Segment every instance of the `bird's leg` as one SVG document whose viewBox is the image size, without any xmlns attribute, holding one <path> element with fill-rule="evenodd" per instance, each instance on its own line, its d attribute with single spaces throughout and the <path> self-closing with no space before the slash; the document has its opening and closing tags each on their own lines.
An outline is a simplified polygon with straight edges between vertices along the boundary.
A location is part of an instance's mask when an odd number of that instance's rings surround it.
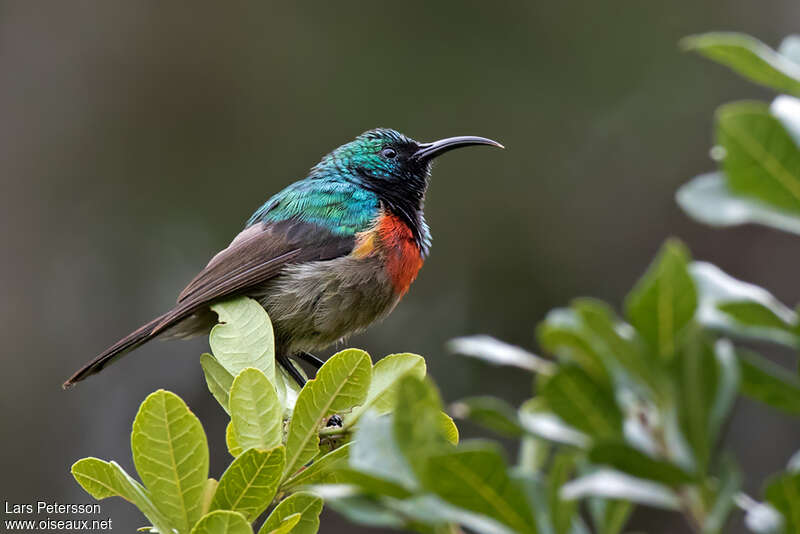
<svg viewBox="0 0 800 534">
<path fill-rule="evenodd" d="M 303 361 L 307 363 L 313 367 L 317 370 L 324 364 L 324 361 L 314 355 L 304 351 L 299 352 L 295 355 Z"/>
<path fill-rule="evenodd" d="M 276 361 L 280 364 L 295 381 L 301 388 L 305 385 L 306 381 L 302 375 L 297 369 L 292 362 L 288 356 L 282 355 L 276 357 Z"/>
</svg>

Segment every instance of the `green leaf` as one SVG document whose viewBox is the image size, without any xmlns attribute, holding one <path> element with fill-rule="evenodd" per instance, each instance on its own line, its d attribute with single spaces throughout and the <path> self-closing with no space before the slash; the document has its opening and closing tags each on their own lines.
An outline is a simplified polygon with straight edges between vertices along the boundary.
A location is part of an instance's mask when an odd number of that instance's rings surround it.
<svg viewBox="0 0 800 534">
<path fill-rule="evenodd" d="M 460 530 L 456 525 L 462 525 L 476 534 L 515 534 L 512 530 L 492 518 L 457 507 L 432 494 L 419 495 L 403 499 L 379 497 L 365 494 L 358 494 L 358 487 L 337 485 L 335 486 L 318 486 L 313 489 L 324 496 L 327 504 L 343 515 L 352 522 L 377 527 L 400 528 L 428 534 L 450 534 Z"/>
<path fill-rule="evenodd" d="M 555 454 L 548 474 L 547 487 L 549 514 L 555 534 L 566 534 L 569 530 L 573 523 L 573 519 L 578 509 L 578 503 L 575 501 L 563 500 L 559 493 L 560 488 L 570 479 L 575 468 L 575 456 L 568 451 Z"/>
<path fill-rule="evenodd" d="M 351 448 L 349 463 L 351 468 L 373 476 L 387 480 L 411 491 L 419 487 L 409 462 L 402 452 L 394 437 L 393 429 L 395 424 L 393 419 L 398 416 L 398 412 L 380 417 L 374 411 L 368 411 L 364 415 L 356 429 Z"/>
<path fill-rule="evenodd" d="M 332 499 L 326 497 L 326 503 L 332 508 L 342 515 L 351 522 L 363 525 L 400 529 L 408 527 L 408 521 L 398 513 L 388 508 L 377 501 L 372 497 L 360 495 L 349 496 Z"/>
<path fill-rule="evenodd" d="M 744 395 L 785 412 L 796 415 L 800 413 L 800 378 L 795 374 L 753 352 L 741 349 L 737 351 L 741 372 L 740 392 Z"/>
<path fill-rule="evenodd" d="M 557 416 L 549 411 L 544 398 L 540 396 L 527 401 L 520 407 L 519 414 L 520 423 L 527 433 L 549 441 L 584 448 L 590 444 L 591 440 L 586 434 L 567 424 Z"/>
<path fill-rule="evenodd" d="M 642 386 L 647 386 L 653 394 L 657 394 L 664 388 L 660 373 L 655 361 L 633 340 L 633 333 L 629 325 L 619 322 L 613 312 L 605 303 L 590 299 L 577 299 L 572 306 L 585 327 L 588 338 L 595 349 L 602 359 L 606 368 L 616 381 L 625 379 L 620 371 L 624 371 L 624 375 L 640 382 Z"/>
<path fill-rule="evenodd" d="M 677 195 L 678 202 L 691 216 L 712 225 L 726 226 L 753 222 L 800 234 L 800 218 L 796 215 L 800 207 L 800 180 L 798 166 L 800 159 L 800 103 L 789 97 L 778 97 L 769 109 L 763 103 L 745 102 L 734 103 L 721 107 L 717 114 L 717 132 L 718 142 L 724 150 L 723 167 L 726 174 L 716 173 L 699 176 L 681 188 Z"/>
<path fill-rule="evenodd" d="M 766 500 L 783 515 L 787 526 L 786 532 L 800 532 L 800 473 L 784 473 L 771 478 L 768 482 L 765 489 Z"/>
<path fill-rule="evenodd" d="M 233 436 L 237 445 L 243 449 L 253 448 L 270 449 L 282 443 L 283 410 L 273 385 L 260 370 L 253 368 L 246 368 L 235 378 L 230 391 L 230 400 L 231 422 L 233 426 Z"/>
<path fill-rule="evenodd" d="M 277 528 L 287 518 L 296 514 L 300 514 L 301 518 L 299 522 L 291 531 L 292 534 L 316 534 L 319 528 L 319 516 L 323 507 L 323 499 L 312 494 L 304 492 L 299 492 L 291 495 L 282 501 L 274 508 L 265 522 L 259 531 L 259 534 L 266 534 Z"/>
<path fill-rule="evenodd" d="M 800 99 L 785 95 L 778 95 L 770 105 L 770 113 L 779 120 L 792 138 L 797 146 L 800 146 Z M 800 39 L 798 43 L 800 46 Z"/>
<path fill-rule="evenodd" d="M 438 414 L 438 429 L 447 442 L 453 445 L 457 445 L 459 441 L 459 432 L 454 420 L 446 413 L 441 410 Z"/>
<path fill-rule="evenodd" d="M 434 454 L 428 458 L 423 478 L 423 483 L 425 487 L 453 505 L 493 518 L 520 533 L 536 533 L 537 529 L 530 509 L 522 489 L 508 477 L 506 464 L 501 454 L 495 446 L 487 444 L 472 444 L 451 452 Z"/>
<path fill-rule="evenodd" d="M 705 326 L 734 336 L 766 340 L 796 347 L 800 341 L 796 332 L 798 321 L 797 314 L 779 301 L 770 293 L 761 287 L 735 279 L 712 264 L 703 262 L 695 262 L 690 265 L 690 272 L 697 286 L 700 300 L 697 318 Z"/>
<path fill-rule="evenodd" d="M 108 462 L 92 457 L 88 457 L 77 461 L 72 465 L 71 470 L 72 475 L 83 488 L 88 493 L 97 500 L 101 500 L 113 496 L 119 496 L 127 500 L 132 501 L 126 494 L 125 489 L 120 486 L 116 477 L 113 466 Z"/>
<path fill-rule="evenodd" d="M 758 303 L 747 301 L 736 301 L 719 303 L 718 307 L 721 312 L 731 317 L 739 323 L 747 325 L 759 329 L 768 330 L 775 330 L 783 334 L 793 336 L 793 333 L 788 325 L 779 317 L 774 312 Z"/>
<path fill-rule="evenodd" d="M 387 497 L 397 499 L 405 499 L 413 494 L 406 488 L 386 478 L 379 477 L 365 472 L 352 469 L 344 468 L 337 475 L 337 484 L 350 485 L 356 487 L 359 492 L 381 498 Z"/>
<path fill-rule="evenodd" d="M 203 369 L 208 388 L 211 393 L 227 413 L 230 413 L 229 406 L 229 394 L 234 378 L 211 354 L 205 353 L 201 355 L 200 362 Z"/>
<path fill-rule="evenodd" d="M 307 485 L 337 482 L 335 474 L 340 469 L 347 467 L 349 453 L 352 446 L 352 441 L 314 460 L 313 463 L 284 482 L 281 488 L 285 490 Z"/>
<path fill-rule="evenodd" d="M 589 506 L 596 532 L 599 534 L 619 534 L 625 526 L 633 510 L 633 505 L 629 501 L 621 500 L 611 500 L 596 498 L 589 499 Z"/>
<path fill-rule="evenodd" d="M 363 404 L 355 408 L 344 423 L 344 428 L 350 428 L 368 408 L 380 414 L 388 413 L 393 409 L 396 401 L 396 393 L 399 382 L 403 377 L 410 374 L 420 379 L 424 378 L 426 374 L 426 367 L 425 360 L 420 356 L 408 353 L 400 353 L 387 356 L 377 362 L 372 369 L 372 377 L 366 399 Z"/>
<path fill-rule="evenodd" d="M 655 481 L 671 486 L 677 486 L 690 483 L 694 480 L 692 475 L 675 465 L 667 461 L 650 457 L 642 452 L 627 445 L 619 442 L 609 442 L 596 445 L 590 450 L 589 459 L 594 464 L 604 464 L 638 478 Z"/>
<path fill-rule="evenodd" d="M 792 34 L 785 37 L 778 48 L 778 53 L 791 61 L 800 65 L 800 35 Z"/>
<path fill-rule="evenodd" d="M 689 254 L 684 245 L 675 239 L 667 241 L 647 271 L 626 299 L 626 310 L 628 320 L 650 344 L 664 361 L 671 361 L 676 349 L 678 334 L 693 318 L 697 304 L 696 290 L 688 271 Z"/>
<path fill-rule="evenodd" d="M 739 366 L 732 346 L 728 340 L 719 340 L 715 345 L 710 342 L 702 332 L 697 331 L 679 353 L 678 368 L 678 382 L 676 386 L 679 392 L 677 401 L 681 431 L 693 449 L 697 473 L 705 473 L 720 432 L 732 409 L 739 387 Z"/>
<path fill-rule="evenodd" d="M 722 164 L 730 190 L 737 194 L 758 199 L 776 208 L 793 212 L 800 212 L 800 153 L 793 139 L 781 122 L 771 114 L 766 104 L 758 102 L 735 102 L 720 107 L 717 112 L 717 142 L 726 150 Z"/>
<path fill-rule="evenodd" d="M 596 349 L 592 334 L 575 309 L 559 308 L 549 312 L 544 320 L 537 326 L 537 337 L 543 349 L 557 356 L 563 361 L 571 362 L 580 366 L 598 382 L 611 383 L 603 358 Z"/>
<path fill-rule="evenodd" d="M 236 511 L 241 513 L 252 523 L 266 508 L 270 503 L 275 495 L 283 471 L 285 459 L 285 450 L 282 445 L 269 450 L 249 449 L 235 459 L 226 470 L 221 478 L 210 509 L 223 509 Z"/>
<path fill-rule="evenodd" d="M 118 496 L 134 504 L 160 532 L 172 532 L 171 523 L 153 503 L 147 490 L 134 480 L 117 464 L 90 457 L 82 459 L 74 463 L 71 469 L 74 479 L 93 497 L 99 500 L 114 496 Z"/>
<path fill-rule="evenodd" d="M 432 384 L 427 381 L 423 381 L 411 376 L 406 376 L 400 383 L 397 396 L 397 405 L 393 416 L 394 440 L 411 466 L 413 471 L 419 473 L 423 469 L 427 456 L 443 448 L 449 448 L 451 443 L 445 434 L 441 418 L 441 403 L 438 393 Z"/>
<path fill-rule="evenodd" d="M 721 534 L 732 509 L 734 508 L 736 494 L 739 492 L 741 485 L 741 474 L 733 461 L 729 458 L 723 458 L 720 467 L 721 469 L 715 489 L 713 504 L 710 511 L 706 517 L 702 527 L 703 534 Z"/>
<path fill-rule="evenodd" d="M 542 534 L 555 534 L 555 526 L 551 517 L 549 488 L 550 476 L 543 473 L 531 475 L 524 472 L 520 467 L 515 467 L 510 474 L 512 479 L 516 481 L 525 493 L 525 496 L 533 513 L 537 528 Z"/>
<path fill-rule="evenodd" d="M 602 469 L 573 480 L 562 486 L 561 493 L 563 499 L 577 499 L 589 497 L 598 497 L 606 499 L 617 499 L 626 500 L 641 504 L 672 510 L 678 510 L 681 504 L 677 494 L 664 485 L 635 477 L 612 470 Z"/>
<path fill-rule="evenodd" d="M 740 195 L 732 192 L 723 173 L 714 172 L 700 175 L 678 189 L 676 196 L 677 204 L 693 219 L 708 225 L 722 227 L 740 225 L 750 223 L 759 224 L 800 235 L 800 217 L 790 212 L 778 209 L 756 198 Z"/>
<path fill-rule="evenodd" d="M 236 442 L 236 438 L 234 433 L 234 429 L 232 421 L 230 421 L 226 427 L 226 435 L 225 433 L 226 444 L 229 452 L 234 458 L 240 456 L 245 450 Z"/>
<path fill-rule="evenodd" d="M 692 449 L 694 459 L 693 463 L 699 472 L 704 474 L 714 441 L 709 423 L 712 406 L 718 379 L 712 345 L 703 335 L 698 327 L 690 339 L 683 347 L 678 357 L 677 367 L 676 401 L 681 432 Z"/>
<path fill-rule="evenodd" d="M 319 440 L 318 431 L 324 419 L 338 412 L 344 412 L 365 401 L 370 383 L 372 366 L 369 356 L 366 352 L 355 349 L 349 349 L 340 352 L 329 358 L 318 371 L 315 379 L 309 381 L 301 391 L 297 399 L 287 435 L 287 463 L 285 474 L 292 474 L 315 456 L 319 451 Z"/>
<path fill-rule="evenodd" d="M 402 516 L 431 527 L 440 527 L 435 533 L 453 533 L 458 532 L 452 524 L 462 525 L 477 534 L 514 534 L 510 529 L 495 520 L 483 515 L 471 512 L 459 507 L 454 506 L 431 494 L 415 496 L 401 500 L 384 500 L 383 503 L 391 509 L 398 512 Z"/>
<path fill-rule="evenodd" d="M 781 513 L 768 503 L 750 502 L 746 504 L 744 523 L 750 531 L 759 534 L 786 534 L 784 527 L 786 521 Z"/>
<path fill-rule="evenodd" d="M 201 500 L 202 504 L 201 509 L 201 514 L 204 515 L 210 511 L 211 507 L 211 503 L 214 497 L 218 485 L 218 481 L 213 478 L 209 478 L 204 486 L 203 495 Z"/>
<path fill-rule="evenodd" d="M 709 416 L 709 433 L 713 441 L 717 439 L 734 405 L 739 388 L 740 380 L 740 369 L 733 345 L 726 339 L 716 341 L 714 348 L 714 356 L 717 372 L 715 393 Z"/>
<path fill-rule="evenodd" d="M 252 534 L 252 528 L 243 515 L 233 511 L 223 510 L 217 510 L 209 513 L 202 517 L 191 531 L 191 534 Z"/>
<path fill-rule="evenodd" d="M 511 437 L 520 437 L 524 432 L 518 420 L 517 414 L 513 407 L 501 399 L 489 396 L 479 396 L 466 398 L 458 401 L 450 406 L 450 411 L 456 418 L 469 420 L 504 436 Z"/>
<path fill-rule="evenodd" d="M 485 335 L 472 336 L 456 338 L 450 341 L 447 346 L 450 352 L 480 359 L 496 365 L 505 365 L 517 367 L 528 371 L 542 373 L 550 376 L 554 371 L 554 364 L 526 350 Z"/>
<path fill-rule="evenodd" d="M 302 517 L 301 513 L 297 513 L 286 517 L 277 527 L 268 534 L 286 534 L 290 533 L 295 526 L 299 523 Z"/>
<path fill-rule="evenodd" d="M 713 32 L 684 38 L 681 42 L 682 47 L 687 50 L 695 51 L 717 62 L 727 66 L 741 75 L 759 84 L 789 93 L 800 94 L 800 66 L 753 37 L 741 33 L 721 32 Z"/>
<path fill-rule="evenodd" d="M 520 473 L 530 477 L 537 477 L 542 471 L 544 465 L 548 458 L 551 450 L 551 445 L 544 440 L 534 436 L 527 435 L 523 435 L 520 442 L 516 469 Z"/>
<path fill-rule="evenodd" d="M 210 308 L 218 315 L 220 323 L 212 328 L 209 339 L 213 354 L 221 365 L 234 377 L 246 368 L 251 367 L 261 370 L 271 383 L 275 384 L 274 332 L 269 318 L 263 307 L 255 300 L 245 297 L 238 297 L 213 304 Z"/>
<path fill-rule="evenodd" d="M 147 397 L 140 407 L 133 424 L 131 446 L 136 469 L 158 508 L 180 532 L 188 532 L 201 515 L 204 488 L 208 477 L 209 455 L 206 437 L 200 422 L 176 394 L 159 389 Z"/>
<path fill-rule="evenodd" d="M 549 408 L 568 424 L 596 438 L 614 438 L 621 435 L 622 429 L 622 415 L 615 401 L 611 392 L 600 387 L 583 371 L 579 368 L 574 366 L 567 366 L 560 369 L 544 386 L 540 394 L 546 401 Z"/>
</svg>

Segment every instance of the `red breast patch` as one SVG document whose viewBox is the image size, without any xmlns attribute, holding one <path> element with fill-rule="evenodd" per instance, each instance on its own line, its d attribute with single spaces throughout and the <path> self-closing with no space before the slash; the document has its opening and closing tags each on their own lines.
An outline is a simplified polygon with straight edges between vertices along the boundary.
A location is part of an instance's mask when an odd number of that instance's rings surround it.
<svg viewBox="0 0 800 534">
<path fill-rule="evenodd" d="M 387 272 L 397 294 L 404 295 L 408 290 L 411 284 L 415 279 L 423 263 L 422 257 L 411 230 L 404 222 L 394 215 L 384 213 L 379 218 L 376 230 L 380 239 L 382 252 L 385 256 Z"/>
</svg>

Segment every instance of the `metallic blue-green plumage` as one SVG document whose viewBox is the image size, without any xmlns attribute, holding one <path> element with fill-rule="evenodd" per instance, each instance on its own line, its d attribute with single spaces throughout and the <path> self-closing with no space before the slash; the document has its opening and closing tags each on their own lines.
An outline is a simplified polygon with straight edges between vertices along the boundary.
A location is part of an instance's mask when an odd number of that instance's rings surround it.
<svg viewBox="0 0 800 534">
<path fill-rule="evenodd" d="M 366 230 L 378 214 L 382 203 L 390 200 L 385 193 L 395 190 L 405 200 L 408 196 L 415 204 L 411 208 L 397 207 L 423 230 L 420 240 L 425 249 L 429 243 L 430 237 L 423 220 L 416 221 L 416 213 L 421 207 L 421 197 L 426 186 L 427 168 L 421 173 L 411 173 L 396 162 L 380 156 L 381 148 L 391 143 L 401 147 L 414 141 L 394 130 L 378 129 L 366 132 L 350 142 L 339 147 L 325 156 L 311 170 L 308 177 L 287 187 L 272 197 L 253 214 L 247 223 L 247 227 L 260 222 L 274 222 L 292 219 L 320 225 L 336 235 L 351 235 Z M 409 194 L 409 188 L 417 194 L 418 199 Z"/>
<path fill-rule="evenodd" d="M 379 207 L 379 201 L 377 195 L 354 184 L 340 179 L 308 179 L 294 183 L 272 197 L 250 217 L 247 223 L 247 227 L 260 222 L 275 222 L 292 219 L 319 225 L 338 235 L 352 235 L 366 229 L 377 214 Z"/>
</svg>

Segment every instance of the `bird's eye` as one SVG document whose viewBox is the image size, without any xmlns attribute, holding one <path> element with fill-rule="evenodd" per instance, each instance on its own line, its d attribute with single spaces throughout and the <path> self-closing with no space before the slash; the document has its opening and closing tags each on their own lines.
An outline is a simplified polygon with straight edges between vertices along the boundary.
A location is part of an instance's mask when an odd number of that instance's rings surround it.
<svg viewBox="0 0 800 534">
<path fill-rule="evenodd" d="M 381 152 L 382 157 L 386 158 L 387 159 L 393 159 L 397 156 L 397 152 L 394 149 L 390 148 L 384 148 Z"/>
</svg>

